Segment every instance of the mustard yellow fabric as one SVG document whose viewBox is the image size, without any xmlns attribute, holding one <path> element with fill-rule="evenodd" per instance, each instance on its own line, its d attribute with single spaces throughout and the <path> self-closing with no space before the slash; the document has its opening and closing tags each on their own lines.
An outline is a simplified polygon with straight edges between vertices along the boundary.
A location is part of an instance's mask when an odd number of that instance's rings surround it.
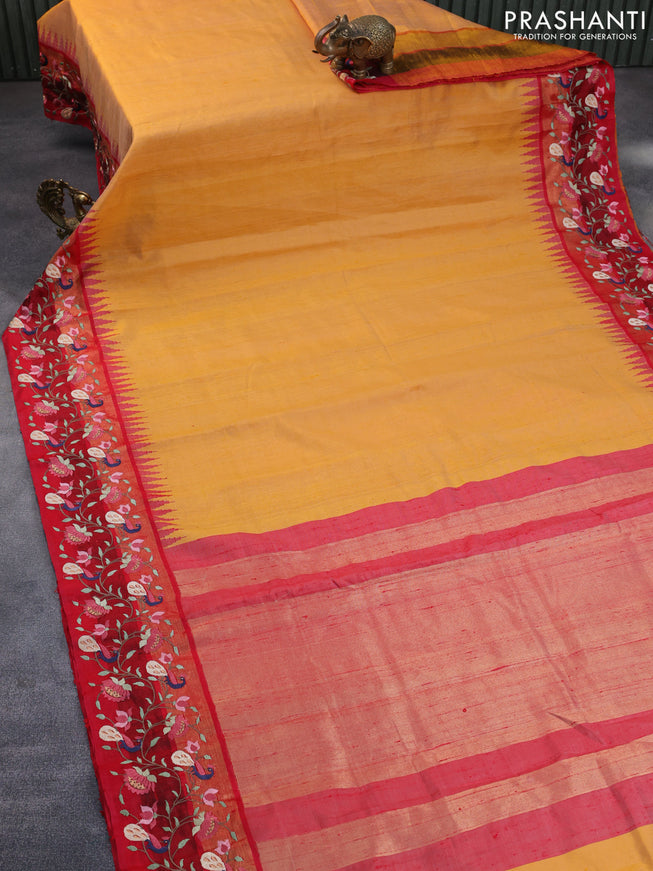
<svg viewBox="0 0 653 871">
<path fill-rule="evenodd" d="M 166 2 L 165 19 L 149 3 L 117 0 L 110 20 L 95 0 L 65 0 L 42 20 L 41 33 L 69 32 L 88 91 L 123 163 L 94 210 L 94 253 L 114 350 L 134 388 L 130 396 L 162 488 L 168 491 L 172 522 L 181 541 L 224 532 L 270 530 L 504 474 L 535 464 L 635 447 L 649 442 L 653 397 L 555 258 L 539 219 L 526 160 L 534 94 L 523 81 L 437 87 L 408 92 L 354 95 L 312 53 L 312 33 L 293 4 Z M 423 28 L 447 29 L 451 16 L 422 3 Z M 114 32 L 110 21 L 121 14 L 138 16 L 139 29 Z"/>
<path fill-rule="evenodd" d="M 648 871 L 652 867 L 650 858 L 653 853 L 653 826 L 644 826 L 626 834 L 580 848 L 564 855 L 528 864 L 515 869 L 515 871 L 607 871 L 611 869 L 618 871 Z"/>
</svg>

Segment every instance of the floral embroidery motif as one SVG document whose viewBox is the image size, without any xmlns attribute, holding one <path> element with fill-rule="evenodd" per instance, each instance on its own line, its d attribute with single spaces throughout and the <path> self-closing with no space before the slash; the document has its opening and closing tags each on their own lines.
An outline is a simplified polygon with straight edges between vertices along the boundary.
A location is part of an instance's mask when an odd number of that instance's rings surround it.
<svg viewBox="0 0 653 871">
<path fill-rule="evenodd" d="M 112 151 L 109 141 L 103 134 L 99 127 L 94 107 L 84 91 L 79 71 L 73 61 L 68 58 L 65 53 L 54 48 L 41 45 L 40 60 L 41 79 L 45 114 L 50 118 L 84 126 L 90 129 L 94 140 L 98 180 L 100 192 L 104 190 L 113 176 L 119 164 L 119 160 Z"/>
<path fill-rule="evenodd" d="M 74 236 L 57 253 L 8 328 L 5 339 L 24 436 L 57 576 L 67 624 L 73 663 L 113 837 L 118 867 L 157 869 L 243 871 L 256 867 L 220 744 L 197 676 L 183 621 L 177 611 L 174 594 L 124 438 L 84 304 Z"/>
<path fill-rule="evenodd" d="M 614 80 L 611 67 L 598 61 L 596 65 L 549 77 L 543 81 L 543 149 L 545 180 L 554 221 L 568 253 L 594 294 L 607 305 L 614 320 L 642 352 L 649 366 L 653 365 L 653 254 L 643 241 L 632 217 L 619 174 L 615 143 L 614 114 Z"/>
</svg>

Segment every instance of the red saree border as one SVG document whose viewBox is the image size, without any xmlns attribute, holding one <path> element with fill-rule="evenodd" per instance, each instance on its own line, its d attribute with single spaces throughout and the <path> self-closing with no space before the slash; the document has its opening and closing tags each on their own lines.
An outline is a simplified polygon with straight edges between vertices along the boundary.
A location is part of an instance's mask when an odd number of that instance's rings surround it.
<svg viewBox="0 0 653 871">
<path fill-rule="evenodd" d="M 58 584 L 64 627 L 117 868 L 187 870 L 191 862 L 213 871 L 261 868 L 249 835 L 231 765 L 179 603 L 178 592 L 167 567 L 151 512 L 127 441 L 85 297 L 83 279 L 85 266 L 77 233 L 60 248 L 3 335 L 22 433 Z"/>
<path fill-rule="evenodd" d="M 568 270 L 570 265 L 580 281 L 578 288 L 583 298 L 593 305 L 603 325 L 628 353 L 629 361 L 650 387 L 653 382 L 653 251 L 640 232 L 634 219 L 620 173 L 617 149 L 614 73 L 610 65 L 597 59 L 595 65 L 539 78 L 540 116 L 539 157 L 547 221 L 557 240 L 552 251 L 558 262 Z"/>
<path fill-rule="evenodd" d="M 120 162 L 116 150 L 101 127 L 94 105 L 84 88 L 77 62 L 74 58 L 70 47 L 58 43 L 54 37 L 40 39 L 40 72 L 43 95 L 44 112 L 48 118 L 86 127 L 92 134 L 95 148 L 98 183 L 100 193 L 106 188 L 118 167 Z"/>
<path fill-rule="evenodd" d="M 135 387 L 122 359 L 115 335 L 115 326 L 110 314 L 99 275 L 100 270 L 95 253 L 95 215 L 88 215 L 76 231 L 76 246 L 79 259 L 83 266 L 79 272 L 79 280 L 83 293 L 86 312 L 92 312 L 92 324 L 96 340 L 97 351 L 100 356 L 108 387 L 112 392 L 115 407 L 120 416 L 120 423 L 133 460 L 133 465 L 138 472 L 142 495 L 152 516 L 160 542 L 165 545 L 175 540 L 176 528 L 167 505 L 169 494 L 164 485 L 162 476 L 148 449 L 135 394 Z"/>
<path fill-rule="evenodd" d="M 395 50 L 395 72 L 390 75 L 382 75 L 359 79 L 352 77 L 349 64 L 342 70 L 332 70 L 338 78 L 357 93 L 420 88 L 443 84 L 466 83 L 476 81 L 498 81 L 556 72 L 564 72 L 572 68 L 593 64 L 598 58 L 591 52 L 535 41 L 518 41 L 512 35 L 484 28 L 470 28 L 438 33 L 427 31 L 406 31 L 398 35 L 398 42 L 403 37 L 424 35 L 424 47 L 412 47 L 406 51 Z M 432 47 L 428 45 L 430 38 L 451 36 L 451 42 Z M 461 43 L 458 36 L 463 33 L 471 33 L 478 36 L 478 40 Z"/>
</svg>

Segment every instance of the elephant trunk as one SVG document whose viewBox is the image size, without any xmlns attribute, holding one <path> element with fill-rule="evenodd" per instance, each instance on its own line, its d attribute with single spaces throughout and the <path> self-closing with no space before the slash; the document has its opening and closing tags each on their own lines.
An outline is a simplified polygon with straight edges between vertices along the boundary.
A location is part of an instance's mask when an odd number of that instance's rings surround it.
<svg viewBox="0 0 653 871">
<path fill-rule="evenodd" d="M 315 36 L 314 43 L 314 51 L 329 58 L 330 54 L 328 48 L 323 41 L 326 35 L 330 33 L 338 24 L 340 20 L 340 16 L 337 16 L 333 21 L 321 28 Z"/>
</svg>

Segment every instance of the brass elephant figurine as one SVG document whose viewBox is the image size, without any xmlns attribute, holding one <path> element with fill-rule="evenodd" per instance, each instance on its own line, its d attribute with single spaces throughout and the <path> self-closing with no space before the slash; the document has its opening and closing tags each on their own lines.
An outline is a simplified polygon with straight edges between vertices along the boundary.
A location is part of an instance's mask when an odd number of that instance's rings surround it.
<svg viewBox="0 0 653 871">
<path fill-rule="evenodd" d="M 376 15 L 365 15 L 349 21 L 348 15 L 339 16 L 319 30 L 314 39 L 314 50 L 325 57 L 324 62 L 330 61 L 333 70 L 341 70 L 347 67 L 354 78 L 364 78 L 373 74 L 377 68 L 380 75 L 390 75 L 393 71 L 393 54 L 396 32 L 394 26 L 383 17 Z"/>
</svg>

